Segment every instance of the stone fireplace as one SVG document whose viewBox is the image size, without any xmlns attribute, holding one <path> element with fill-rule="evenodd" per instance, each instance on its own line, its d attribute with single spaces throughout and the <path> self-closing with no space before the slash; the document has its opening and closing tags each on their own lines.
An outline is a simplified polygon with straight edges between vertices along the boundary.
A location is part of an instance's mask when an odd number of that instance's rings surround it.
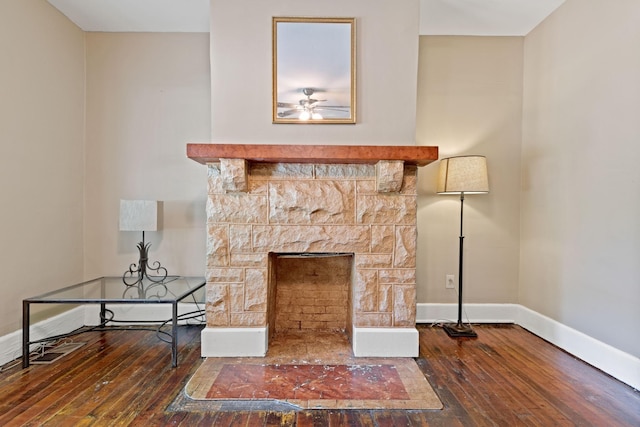
<svg viewBox="0 0 640 427">
<path fill-rule="evenodd" d="M 437 159 L 437 147 L 320 146 L 188 144 L 187 156 L 208 166 L 206 306 L 207 327 L 202 331 L 202 357 L 265 356 L 270 334 L 282 329 L 335 329 L 347 332 L 355 357 L 414 357 L 418 355 L 418 334 L 415 328 L 416 293 L 416 192 L 417 168 Z"/>
</svg>

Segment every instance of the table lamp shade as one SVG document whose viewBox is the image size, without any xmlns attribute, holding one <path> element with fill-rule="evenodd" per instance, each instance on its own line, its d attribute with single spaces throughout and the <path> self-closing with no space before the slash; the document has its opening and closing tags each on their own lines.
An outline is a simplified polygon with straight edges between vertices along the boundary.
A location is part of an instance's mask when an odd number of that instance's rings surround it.
<svg viewBox="0 0 640 427">
<path fill-rule="evenodd" d="M 472 156 L 463 156 L 441 159 L 437 184 L 437 193 L 442 194 L 457 194 L 462 193 L 469 194 L 488 193 L 489 189 L 486 160 L 485 156 Z"/>
<path fill-rule="evenodd" d="M 156 231 L 158 220 L 158 202 L 154 200 L 120 200 L 120 208 L 119 231 Z"/>
</svg>

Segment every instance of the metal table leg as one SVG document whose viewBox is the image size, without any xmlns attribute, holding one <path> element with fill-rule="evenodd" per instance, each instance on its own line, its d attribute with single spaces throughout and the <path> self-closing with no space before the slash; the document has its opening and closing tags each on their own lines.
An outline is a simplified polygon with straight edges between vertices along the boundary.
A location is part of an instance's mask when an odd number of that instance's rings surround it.
<svg viewBox="0 0 640 427">
<path fill-rule="evenodd" d="M 172 304 L 172 367 L 177 367 L 177 327 L 178 309 L 178 305 L 177 301 Z"/>
<path fill-rule="evenodd" d="M 30 335 L 29 337 L 30 323 L 30 306 L 29 302 L 23 300 L 23 304 L 22 335 L 22 367 L 26 369 L 29 365 L 29 344 Z"/>
<path fill-rule="evenodd" d="M 106 305 L 104 302 L 100 304 L 100 325 L 102 326 L 106 326 Z"/>
</svg>

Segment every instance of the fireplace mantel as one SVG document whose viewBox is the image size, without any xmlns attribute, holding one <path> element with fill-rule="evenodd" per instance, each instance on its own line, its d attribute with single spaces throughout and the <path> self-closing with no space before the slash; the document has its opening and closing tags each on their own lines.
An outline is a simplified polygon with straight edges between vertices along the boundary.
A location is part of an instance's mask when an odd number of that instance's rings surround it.
<svg viewBox="0 0 640 427">
<path fill-rule="evenodd" d="M 346 145 L 273 145 L 251 144 L 213 144 L 191 143 L 187 145 L 187 157 L 203 164 L 218 162 L 222 159 L 244 159 L 250 162 L 279 163 L 306 163 L 329 164 L 374 164 L 380 161 L 403 161 L 406 165 L 424 166 L 438 159 L 438 147 L 432 146 L 368 146 Z"/>
</svg>

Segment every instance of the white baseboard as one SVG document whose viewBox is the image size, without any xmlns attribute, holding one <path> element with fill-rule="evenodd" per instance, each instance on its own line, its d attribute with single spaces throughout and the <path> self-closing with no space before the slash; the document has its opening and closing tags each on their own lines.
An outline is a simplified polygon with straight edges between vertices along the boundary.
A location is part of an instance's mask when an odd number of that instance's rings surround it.
<svg viewBox="0 0 640 427">
<path fill-rule="evenodd" d="M 593 338 L 581 332 L 567 326 L 548 317 L 519 305 L 517 324 L 575 356 L 608 374 L 640 391 L 640 358 L 634 356 Z"/>
<path fill-rule="evenodd" d="M 613 347 L 539 313 L 517 304 L 464 304 L 463 319 L 475 323 L 515 323 L 531 332 L 619 380 L 636 389 L 640 389 L 640 359 Z M 457 318 L 457 304 L 417 304 L 417 323 L 437 323 L 453 321 Z"/>
<path fill-rule="evenodd" d="M 463 320 L 469 319 L 475 323 L 515 323 L 519 305 L 513 304 L 468 304 L 464 303 Z M 416 323 L 456 323 L 458 304 L 431 304 L 417 303 Z"/>
<path fill-rule="evenodd" d="M 34 341 L 51 336 L 68 333 L 84 326 L 84 307 L 80 306 L 30 326 L 30 341 Z M 18 330 L 4 336 L 0 337 L 0 366 L 21 357 L 22 355 L 22 330 Z M 31 345 L 32 350 L 36 345 Z"/>
</svg>

